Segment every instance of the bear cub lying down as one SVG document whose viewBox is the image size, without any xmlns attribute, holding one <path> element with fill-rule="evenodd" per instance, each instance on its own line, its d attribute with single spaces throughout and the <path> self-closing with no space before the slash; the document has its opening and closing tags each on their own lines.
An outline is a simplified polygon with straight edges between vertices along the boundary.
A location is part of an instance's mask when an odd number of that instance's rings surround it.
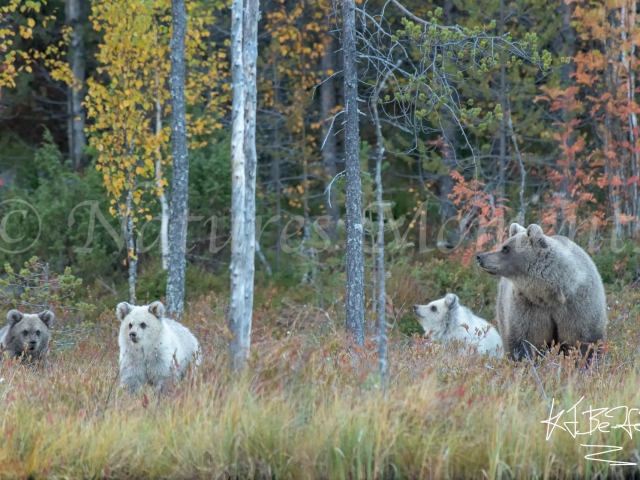
<svg viewBox="0 0 640 480">
<path fill-rule="evenodd" d="M 426 305 L 414 305 L 414 311 L 426 334 L 433 330 L 432 339 L 445 342 L 454 339 L 462 340 L 476 346 L 479 353 L 487 352 L 492 356 L 501 355 L 502 343 L 499 333 L 488 322 L 477 316 L 469 309 L 459 304 L 458 296 L 450 292 L 443 298 L 432 302 Z"/>
<path fill-rule="evenodd" d="M 174 374 L 182 377 L 191 362 L 200 363 L 200 358 L 198 341 L 186 327 L 175 321 L 164 317 L 164 306 L 158 300 L 147 306 L 133 306 L 125 302 L 118 304 L 117 315 L 121 322 L 118 342 L 120 349 L 120 357 L 119 361 L 121 382 L 121 386 L 127 387 L 130 392 L 134 392 L 144 384 L 149 383 L 157 393 L 165 392 Z"/>
</svg>

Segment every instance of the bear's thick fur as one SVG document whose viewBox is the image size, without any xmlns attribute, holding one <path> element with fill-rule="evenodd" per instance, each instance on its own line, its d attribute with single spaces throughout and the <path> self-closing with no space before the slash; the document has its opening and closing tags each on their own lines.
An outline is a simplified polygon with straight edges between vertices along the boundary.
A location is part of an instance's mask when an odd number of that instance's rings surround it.
<svg viewBox="0 0 640 480">
<path fill-rule="evenodd" d="M 46 310 L 38 314 L 24 314 L 17 310 L 12 310 L 7 313 L 8 324 L 0 330 L 0 347 L 9 353 L 10 357 L 15 358 L 21 357 L 25 360 L 35 362 L 43 359 L 48 351 L 48 347 L 51 336 L 50 328 L 55 317 L 52 311 Z"/>
<path fill-rule="evenodd" d="M 499 331 L 506 351 L 514 360 L 520 360 L 534 347 L 540 349 L 553 343 L 565 350 L 576 346 L 579 341 L 583 355 L 589 350 L 588 344 L 604 340 L 607 321 L 605 292 L 601 278 L 594 263 L 584 250 L 564 236 L 546 236 L 538 225 L 532 224 L 525 228 L 515 223 L 510 225 L 510 236 L 496 251 L 478 254 L 477 258 L 479 265 L 490 274 L 501 276 L 496 307 Z"/>
<path fill-rule="evenodd" d="M 488 352 L 491 356 L 502 355 L 502 341 L 497 331 L 483 319 L 477 316 L 469 309 L 460 304 L 457 295 L 449 292 L 444 298 L 433 301 L 426 305 L 414 305 L 414 311 L 425 333 L 433 332 L 432 339 L 444 342 L 454 339 L 462 340 L 478 347 L 478 353 Z"/>
<path fill-rule="evenodd" d="M 200 361 L 198 341 L 186 327 L 171 319 L 164 318 L 164 306 L 158 300 L 147 306 L 133 306 L 125 302 L 121 303 L 117 306 L 117 315 L 121 322 L 118 342 L 120 349 L 119 365 L 120 369 L 121 386 L 127 387 L 130 392 L 134 392 L 145 383 L 149 383 L 158 392 L 164 392 L 174 374 L 181 377 L 192 360 L 197 366 Z"/>
</svg>

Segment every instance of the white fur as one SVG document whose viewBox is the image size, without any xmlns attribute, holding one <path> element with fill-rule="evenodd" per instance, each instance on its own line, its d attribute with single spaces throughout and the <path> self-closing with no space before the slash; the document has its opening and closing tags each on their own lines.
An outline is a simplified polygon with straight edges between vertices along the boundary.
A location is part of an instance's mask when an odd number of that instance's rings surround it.
<svg viewBox="0 0 640 480">
<path fill-rule="evenodd" d="M 502 340 L 496 329 L 483 319 L 477 316 L 469 309 L 459 304 L 456 294 L 449 293 L 444 298 L 431 302 L 426 305 L 414 305 L 414 311 L 421 325 L 426 333 L 432 332 L 432 339 L 444 342 L 454 339 L 462 340 L 472 345 L 476 345 L 479 353 L 487 352 L 492 356 L 502 355 Z"/>
<path fill-rule="evenodd" d="M 159 393 L 166 388 L 166 381 L 176 374 L 181 377 L 191 362 L 195 360 L 197 366 L 200 362 L 200 358 L 198 341 L 186 327 L 176 321 L 164 318 L 164 308 L 161 302 L 155 302 L 147 306 L 132 306 L 125 302 L 118 304 L 117 313 L 121 323 L 118 342 L 120 349 L 120 360 L 119 360 L 121 384 L 133 392 L 147 382 Z M 136 334 L 137 343 L 133 341 L 130 336 L 132 332 Z"/>
</svg>

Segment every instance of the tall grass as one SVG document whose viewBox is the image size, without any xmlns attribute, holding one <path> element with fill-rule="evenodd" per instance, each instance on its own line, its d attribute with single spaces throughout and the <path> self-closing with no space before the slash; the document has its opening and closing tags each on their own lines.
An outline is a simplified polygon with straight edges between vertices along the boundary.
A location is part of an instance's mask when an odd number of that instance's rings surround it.
<svg viewBox="0 0 640 480">
<path fill-rule="evenodd" d="M 584 398 L 577 411 L 580 431 L 589 431 L 589 420 L 581 413 L 592 407 L 640 406 L 636 361 L 640 329 L 636 292 L 629 290 L 610 298 L 611 315 L 605 360 L 594 369 L 576 359 L 550 354 L 537 367 L 461 352 L 455 345 L 444 347 L 422 338 L 395 336 L 389 351 L 391 374 L 389 391 L 383 393 L 378 386 L 374 340 L 368 339 L 362 351 L 349 350 L 339 328 L 315 323 L 313 315 L 302 316 L 293 328 L 284 329 L 260 324 L 254 333 L 251 359 L 242 377 L 229 378 L 223 315 L 216 315 L 208 299 L 193 305 L 186 321 L 206 348 L 203 364 L 171 389 L 166 397 L 157 398 L 148 387 L 133 397 L 119 389 L 117 334 L 119 325 L 113 315 L 105 313 L 97 326 L 74 332 L 72 337 L 57 335 L 49 367 L 38 372 L 6 361 L 0 367 L 0 478 L 322 478 L 584 478 L 629 475 L 640 471 L 634 466 L 612 466 L 584 458 L 597 450 L 580 445 L 618 445 L 624 449 L 601 457 L 608 460 L 639 462 L 637 432 L 611 428 L 575 438 L 558 428 L 546 439 L 550 404 L 554 398 L 554 414 Z M 619 410 L 609 422 L 622 423 L 624 416 Z M 640 423 L 640 414 L 631 414 L 631 423 Z M 567 412 L 558 424 L 574 418 Z"/>
</svg>

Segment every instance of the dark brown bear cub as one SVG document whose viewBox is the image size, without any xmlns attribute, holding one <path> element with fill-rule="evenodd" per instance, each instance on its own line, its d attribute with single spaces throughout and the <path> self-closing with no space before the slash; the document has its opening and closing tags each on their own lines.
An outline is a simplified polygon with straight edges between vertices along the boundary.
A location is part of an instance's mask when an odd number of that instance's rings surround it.
<svg viewBox="0 0 640 480">
<path fill-rule="evenodd" d="M 478 254 L 477 258 L 479 265 L 488 273 L 502 277 L 499 282 L 496 309 L 499 330 L 506 353 L 515 360 L 521 360 L 534 347 L 539 350 L 552 344 L 560 345 L 563 350 L 581 345 L 583 355 L 587 353 L 588 344 L 604 340 L 607 321 L 605 292 L 601 278 L 594 263 L 584 250 L 564 236 L 546 236 L 538 225 L 532 224 L 526 229 L 515 223 L 510 225 L 510 237 L 496 251 Z"/>
<path fill-rule="evenodd" d="M 12 310 L 7 314 L 8 324 L 0 330 L 0 347 L 9 353 L 10 357 L 15 358 L 21 357 L 25 360 L 36 362 L 43 359 L 48 350 L 48 346 L 51 336 L 50 328 L 55 317 L 53 313 L 47 310 L 37 314 L 24 314 L 17 310 Z"/>
</svg>

